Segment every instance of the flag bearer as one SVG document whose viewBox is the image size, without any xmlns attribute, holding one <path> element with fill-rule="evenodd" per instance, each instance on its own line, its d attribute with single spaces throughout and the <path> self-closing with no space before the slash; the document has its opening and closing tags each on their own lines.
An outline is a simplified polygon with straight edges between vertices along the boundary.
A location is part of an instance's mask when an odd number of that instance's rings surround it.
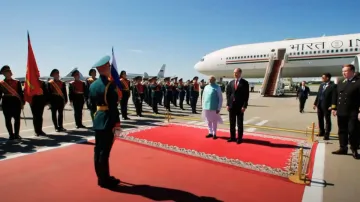
<svg viewBox="0 0 360 202">
<path fill-rule="evenodd" d="M 1 68 L 0 73 L 4 75 L 5 79 L 0 82 L 0 102 L 2 99 L 2 108 L 5 119 L 5 124 L 9 134 L 9 140 L 21 139 L 19 134 L 20 130 L 20 119 L 21 111 L 25 103 L 24 100 L 24 96 L 21 84 L 21 82 L 12 78 L 12 72 L 9 66 L 6 65 Z M 14 121 L 14 129 L 11 122 L 13 117 Z"/>
<path fill-rule="evenodd" d="M 158 111 L 158 97 L 160 93 L 161 87 L 158 83 L 157 85 L 157 77 L 153 77 L 152 79 L 151 77 L 151 82 L 152 82 L 150 86 L 151 91 L 151 95 L 152 99 L 151 100 L 151 104 L 153 111 L 155 114 L 159 114 Z"/>
<path fill-rule="evenodd" d="M 198 77 L 196 75 L 193 79 L 193 82 L 191 86 L 190 87 L 190 99 L 192 111 L 193 114 L 196 114 L 197 113 L 196 110 L 197 103 L 199 95 L 199 89 L 200 89 L 198 81 Z"/>
<path fill-rule="evenodd" d="M 55 129 L 57 132 L 66 131 L 63 126 L 64 114 L 64 108 L 68 101 L 66 86 L 65 82 L 60 81 L 59 69 L 53 69 L 50 74 L 50 77 L 54 77 L 48 83 L 49 100 L 51 107 L 52 120 L 54 125 Z"/>
<path fill-rule="evenodd" d="M 163 86 L 164 98 L 164 105 L 165 109 L 169 111 L 169 112 L 171 111 L 170 108 L 170 104 L 172 101 L 173 92 L 172 89 L 173 88 L 170 83 L 170 77 L 166 77 L 165 79 L 164 77 L 164 82 L 165 82 Z"/>
<path fill-rule="evenodd" d="M 124 120 L 128 120 L 128 101 L 130 97 L 130 82 L 127 78 L 126 71 L 121 71 L 120 75 L 120 79 L 122 87 L 123 87 L 122 92 L 122 98 L 120 102 L 121 108 L 121 113 Z"/>
<path fill-rule="evenodd" d="M 180 109 L 184 110 L 183 105 L 183 104 L 185 97 L 185 92 L 184 85 L 182 77 L 180 80 L 179 78 L 179 84 L 177 89 L 179 93 L 179 103 Z"/>
<path fill-rule="evenodd" d="M 73 106 L 76 128 L 85 128 L 85 127 L 82 123 L 82 114 L 83 108 L 85 101 L 86 96 L 87 98 L 87 91 L 86 87 L 85 82 L 81 81 L 80 78 L 80 72 L 76 69 L 72 74 L 73 78 L 74 76 L 74 81 L 69 82 L 69 100 L 72 106 Z"/>
<path fill-rule="evenodd" d="M 96 106 L 97 110 L 94 115 L 93 128 L 95 132 L 94 164 L 99 186 L 105 188 L 115 188 L 121 181 L 110 175 L 109 166 L 109 157 L 115 137 L 115 131 L 120 130 L 120 121 L 118 107 L 118 93 L 116 83 L 109 81 L 110 71 L 110 56 L 105 56 L 93 66 L 98 70 L 100 77 L 90 86 L 89 95 L 92 106 Z"/>
<path fill-rule="evenodd" d="M 132 90 L 132 97 L 134 105 L 135 105 L 136 111 L 137 116 L 142 117 L 142 100 L 144 92 L 144 87 L 141 83 L 141 76 L 138 76 L 133 79 L 135 79 L 135 83 Z"/>
<path fill-rule="evenodd" d="M 43 81 L 39 79 L 38 81 L 42 90 L 42 93 L 37 95 L 35 95 L 32 97 L 30 105 L 33 116 L 33 121 L 34 129 L 36 136 L 46 136 L 46 133 L 42 131 L 43 123 L 43 114 L 45 106 L 48 104 L 49 100 L 49 95 L 46 83 Z"/>
</svg>

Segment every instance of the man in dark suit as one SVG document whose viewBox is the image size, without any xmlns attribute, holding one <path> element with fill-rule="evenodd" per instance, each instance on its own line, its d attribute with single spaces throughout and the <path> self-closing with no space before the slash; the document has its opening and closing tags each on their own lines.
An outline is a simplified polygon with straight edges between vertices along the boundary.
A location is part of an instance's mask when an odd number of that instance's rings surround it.
<svg viewBox="0 0 360 202">
<path fill-rule="evenodd" d="M 323 83 L 320 86 L 315 100 L 314 103 L 313 109 L 315 110 L 317 108 L 318 121 L 319 127 L 319 136 L 324 136 L 324 140 L 329 140 L 331 128 L 331 107 L 333 96 L 336 90 L 336 85 L 331 82 L 330 81 L 331 77 L 331 73 L 325 73 L 322 75 L 322 79 Z M 324 118 L 326 123 L 326 127 L 324 127 Z"/>
<path fill-rule="evenodd" d="M 309 87 L 306 86 L 306 82 L 304 81 L 303 81 L 297 91 L 297 98 L 295 99 L 299 99 L 299 109 L 300 113 L 303 113 L 304 112 L 304 108 L 306 101 L 307 100 L 310 93 L 310 91 Z"/>
<path fill-rule="evenodd" d="M 234 69 L 234 75 L 235 79 L 230 82 L 227 86 L 226 92 L 227 102 L 227 110 L 229 111 L 230 131 L 230 138 L 227 142 L 237 142 L 237 144 L 241 144 L 243 141 L 243 125 L 244 113 L 248 105 L 249 95 L 249 82 L 242 78 L 241 79 L 242 71 L 240 68 Z M 238 134 L 238 138 L 236 139 L 235 123 L 237 119 Z"/>
<path fill-rule="evenodd" d="M 343 82 L 338 84 L 336 93 L 334 93 L 332 104 L 332 112 L 334 116 L 337 116 L 338 128 L 338 132 L 340 148 L 336 151 L 332 152 L 332 154 L 343 155 L 347 155 L 348 149 L 348 145 L 350 142 L 350 148 L 352 152 L 352 156 L 356 159 L 360 158 L 357 151 L 360 142 L 359 139 L 359 122 L 358 118 L 360 106 L 360 80 L 355 74 L 355 66 L 351 64 L 343 65 L 342 72 L 345 79 Z"/>
</svg>

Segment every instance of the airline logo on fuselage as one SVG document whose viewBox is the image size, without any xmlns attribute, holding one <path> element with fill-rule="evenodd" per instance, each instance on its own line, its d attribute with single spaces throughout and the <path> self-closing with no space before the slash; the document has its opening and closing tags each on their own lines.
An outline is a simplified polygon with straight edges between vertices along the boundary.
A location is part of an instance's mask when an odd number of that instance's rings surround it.
<svg viewBox="0 0 360 202">
<path fill-rule="evenodd" d="M 316 42 L 310 43 L 294 44 L 290 45 L 290 48 L 297 51 L 312 50 L 323 50 L 327 44 L 330 44 L 331 47 L 334 48 L 338 49 L 343 47 L 344 46 L 349 45 L 345 48 L 349 48 L 358 47 L 360 46 L 360 39 L 350 39 L 348 40 L 335 40 L 329 43 L 330 42 Z"/>
</svg>

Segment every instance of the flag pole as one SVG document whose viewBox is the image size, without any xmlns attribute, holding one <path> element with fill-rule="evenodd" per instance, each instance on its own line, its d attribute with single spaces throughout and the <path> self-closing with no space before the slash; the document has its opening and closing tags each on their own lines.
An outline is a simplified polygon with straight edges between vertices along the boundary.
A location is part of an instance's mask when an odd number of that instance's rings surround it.
<svg viewBox="0 0 360 202">
<path fill-rule="evenodd" d="M 27 125 L 27 123 L 24 111 L 22 108 L 23 119 L 25 124 L 26 127 Z"/>
</svg>

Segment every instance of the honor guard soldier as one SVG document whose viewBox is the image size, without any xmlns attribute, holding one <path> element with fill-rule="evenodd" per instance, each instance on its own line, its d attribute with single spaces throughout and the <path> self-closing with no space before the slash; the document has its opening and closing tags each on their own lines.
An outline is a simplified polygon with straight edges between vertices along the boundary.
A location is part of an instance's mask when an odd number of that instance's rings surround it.
<svg viewBox="0 0 360 202">
<path fill-rule="evenodd" d="M 49 95 L 46 83 L 43 81 L 39 79 L 38 81 L 40 84 L 42 91 L 42 93 L 37 95 L 35 95 L 33 96 L 31 101 L 30 106 L 33 116 L 33 121 L 34 129 L 36 136 L 46 136 L 46 133 L 42 131 L 43 125 L 43 114 L 45 106 L 48 104 L 49 100 Z"/>
<path fill-rule="evenodd" d="M 137 116 L 142 117 L 142 99 L 144 92 L 144 88 L 142 84 L 141 83 L 141 76 L 138 76 L 133 79 L 135 79 L 135 83 L 133 88 L 132 91 L 132 97 L 134 105 L 135 105 L 136 111 Z"/>
<path fill-rule="evenodd" d="M 201 90 L 200 94 L 201 98 L 201 102 L 202 104 L 203 91 L 206 85 L 205 81 L 204 80 L 203 78 L 200 82 L 200 92 Z"/>
<path fill-rule="evenodd" d="M 338 121 L 338 132 L 340 149 L 331 153 L 341 155 L 347 155 L 348 149 L 348 145 L 350 142 L 350 147 L 352 154 L 355 159 L 359 159 L 359 156 L 357 150 L 359 146 L 360 131 L 359 130 L 359 122 L 358 118 L 360 111 L 360 80 L 355 75 L 355 66 L 351 64 L 343 65 L 342 72 L 345 79 L 343 82 L 338 84 L 336 91 L 333 98 L 332 105 L 332 112 L 335 117 L 336 114 Z"/>
<path fill-rule="evenodd" d="M 200 86 L 199 88 L 198 78 L 196 75 L 193 79 L 193 82 L 191 86 L 190 87 L 190 99 L 192 111 L 193 115 L 194 114 L 198 113 L 196 112 L 197 102 L 198 101 Z"/>
<path fill-rule="evenodd" d="M 163 106 L 162 102 L 163 102 L 164 93 L 161 89 L 158 95 L 158 104 L 161 106 Z M 164 83 L 162 81 L 158 81 L 158 85 L 163 86 L 162 84 Z"/>
<path fill-rule="evenodd" d="M 70 75 L 74 77 L 74 81 L 69 82 L 69 100 L 72 106 L 73 106 L 76 128 L 85 128 L 85 127 L 82 123 L 82 115 L 83 108 L 86 98 L 88 95 L 86 86 L 84 82 L 80 80 L 80 71 L 76 70 Z"/>
<path fill-rule="evenodd" d="M 178 87 L 177 77 L 174 77 L 170 80 L 172 80 L 172 84 L 171 82 L 173 95 L 172 98 L 172 102 L 175 107 L 177 107 L 177 102 L 178 96 L 177 85 Z"/>
<path fill-rule="evenodd" d="M 153 100 L 152 95 L 152 91 L 151 86 L 153 83 L 152 77 L 151 79 L 150 77 L 149 82 L 147 88 L 148 93 L 149 97 L 148 104 L 151 108 L 152 106 L 152 98 Z"/>
<path fill-rule="evenodd" d="M 91 105 L 97 106 L 97 110 L 94 116 L 93 127 L 95 134 L 94 162 L 96 174 L 98 179 L 98 185 L 104 188 L 115 188 L 121 181 L 110 175 L 109 166 L 109 157 L 115 136 L 115 131 L 120 130 L 120 123 L 119 112 L 117 106 L 118 99 L 117 86 L 109 80 L 110 72 L 110 56 L 105 56 L 93 66 L 98 69 L 100 76 L 90 87 L 89 92 L 89 96 L 91 101 Z"/>
<path fill-rule="evenodd" d="M 130 82 L 127 78 L 126 71 L 121 71 L 120 75 L 120 79 L 122 87 L 123 87 L 122 92 L 122 98 L 120 102 L 121 108 L 121 113 L 124 120 L 128 120 L 128 101 L 130 97 Z"/>
<path fill-rule="evenodd" d="M 184 110 L 183 105 L 184 100 L 185 96 L 185 90 L 184 86 L 185 88 L 182 77 L 180 80 L 179 78 L 179 84 L 177 89 L 179 93 L 179 103 L 180 109 Z"/>
<path fill-rule="evenodd" d="M 90 85 L 96 80 L 96 70 L 94 69 L 90 69 L 89 71 L 89 75 L 90 77 L 86 79 L 86 84 L 87 92 L 89 92 Z M 90 112 L 92 111 L 96 111 L 96 107 L 95 105 L 95 109 L 91 109 L 92 106 L 90 104 L 90 100 L 87 96 L 86 101 L 87 109 L 91 110 L 90 111 Z M 92 119 L 93 121 L 93 114 L 94 113 L 90 113 Z"/>
<path fill-rule="evenodd" d="M 66 84 L 60 80 L 59 71 L 58 69 L 53 69 L 50 74 L 50 77 L 54 77 L 48 83 L 49 100 L 51 107 L 52 119 L 55 129 L 57 132 L 66 131 L 63 126 L 64 114 L 64 108 L 68 101 L 66 86 Z"/>
<path fill-rule="evenodd" d="M 187 105 L 190 105 L 190 80 L 187 80 L 184 87 L 185 88 L 186 96 L 186 101 Z"/>
<path fill-rule="evenodd" d="M 165 109 L 169 111 L 170 112 L 171 112 L 170 108 L 170 104 L 172 101 L 173 92 L 172 89 L 173 88 L 170 83 L 170 77 L 165 77 L 164 80 L 165 83 L 164 84 L 162 90 L 163 88 L 164 96 L 164 105 Z"/>
<path fill-rule="evenodd" d="M 158 111 L 158 102 L 157 104 L 159 94 L 161 89 L 161 87 L 158 83 L 157 85 L 157 77 L 153 77 L 152 79 L 151 77 L 151 82 L 152 82 L 150 86 L 151 92 L 151 98 L 152 96 L 151 102 L 153 111 L 155 114 L 159 114 Z"/>
<path fill-rule="evenodd" d="M 145 101 L 143 102 L 148 103 L 148 97 L 149 97 L 147 89 L 148 85 L 148 78 L 143 77 L 141 84 L 143 85 L 144 91 L 144 96 L 142 102 Z"/>
<path fill-rule="evenodd" d="M 9 66 L 6 65 L 1 68 L 0 73 L 4 75 L 5 79 L 0 82 L 0 102 L 2 99 L 2 108 L 5 119 L 5 124 L 9 134 L 9 140 L 21 139 L 19 134 L 20 130 L 20 119 L 21 111 L 25 103 L 24 100 L 24 96 L 22 88 L 20 81 L 12 79 L 12 72 Z M 12 123 L 12 117 L 14 120 L 14 129 Z"/>
</svg>

